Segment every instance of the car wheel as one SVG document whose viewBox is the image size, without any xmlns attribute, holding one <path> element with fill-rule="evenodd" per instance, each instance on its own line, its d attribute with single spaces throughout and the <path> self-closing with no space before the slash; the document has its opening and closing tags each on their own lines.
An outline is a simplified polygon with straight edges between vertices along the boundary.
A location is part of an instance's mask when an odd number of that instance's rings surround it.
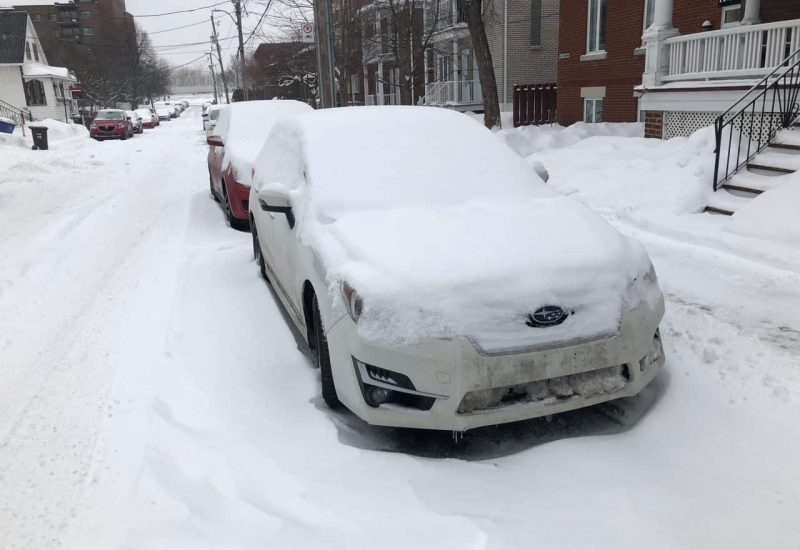
<svg viewBox="0 0 800 550">
<path fill-rule="evenodd" d="M 260 269 L 260 273 L 262 277 L 265 281 L 269 282 L 265 261 L 262 252 L 255 224 L 251 220 L 251 229 L 253 242 L 253 246 L 254 258 L 258 264 Z"/>
<path fill-rule="evenodd" d="M 128 135 L 126 131 L 120 138 L 122 140 L 126 140 L 128 139 Z"/>
<path fill-rule="evenodd" d="M 327 338 L 322 322 L 315 293 L 312 297 L 313 327 L 313 349 L 315 357 L 315 365 L 320 371 L 322 397 L 325 402 L 331 409 L 335 409 L 341 406 L 335 387 L 331 366 Z"/>
</svg>

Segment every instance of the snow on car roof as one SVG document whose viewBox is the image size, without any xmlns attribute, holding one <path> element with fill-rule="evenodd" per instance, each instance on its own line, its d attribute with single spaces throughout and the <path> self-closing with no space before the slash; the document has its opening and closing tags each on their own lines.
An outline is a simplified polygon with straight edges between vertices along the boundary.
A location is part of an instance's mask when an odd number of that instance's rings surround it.
<svg viewBox="0 0 800 550">
<path fill-rule="evenodd" d="M 225 144 L 224 149 L 223 171 L 230 163 L 233 167 L 234 176 L 239 183 L 250 185 L 253 165 L 274 123 L 281 118 L 314 111 L 308 104 L 292 100 L 261 100 L 234 103 L 225 108 L 219 117 L 214 133 L 222 137 Z"/>
<path fill-rule="evenodd" d="M 301 240 L 311 247 L 324 265 L 331 292 L 338 292 L 340 281 L 347 281 L 364 299 L 364 313 L 358 325 L 361 336 L 385 344 L 406 344 L 428 337 L 468 336 L 487 353 L 614 335 L 618 329 L 625 301 L 656 300 L 657 288 L 628 295 L 630 282 L 648 271 L 650 262 L 640 245 L 624 237 L 587 208 L 572 199 L 555 194 L 524 161 L 486 129 L 461 113 L 426 107 L 357 107 L 319 111 L 277 123 L 257 161 L 253 187 L 279 183 L 290 188 Z M 579 312 L 560 325 L 543 330 L 533 330 L 525 324 L 526 315 L 551 303 Z"/>
</svg>

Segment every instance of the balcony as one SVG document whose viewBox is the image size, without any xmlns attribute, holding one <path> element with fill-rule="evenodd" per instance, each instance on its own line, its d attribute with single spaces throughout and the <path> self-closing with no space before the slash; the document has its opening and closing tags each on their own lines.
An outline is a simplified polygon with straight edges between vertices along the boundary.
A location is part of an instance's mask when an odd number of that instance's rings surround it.
<svg viewBox="0 0 800 550">
<path fill-rule="evenodd" d="M 432 106 L 452 107 L 457 109 L 461 107 L 467 108 L 482 104 L 483 101 L 480 83 L 478 80 L 456 80 L 452 81 L 440 81 L 426 84 L 426 92 L 421 104 Z"/>
<path fill-rule="evenodd" d="M 382 105 L 400 105 L 400 95 L 398 90 L 397 92 L 393 93 L 386 94 L 370 95 L 365 96 L 365 105 L 369 106 Z"/>
<path fill-rule="evenodd" d="M 762 77 L 769 73 L 793 52 L 800 48 L 800 19 L 755 25 L 745 25 L 733 28 L 669 38 L 665 40 L 667 61 L 667 72 L 661 79 L 666 82 L 696 80 L 725 79 L 749 79 Z"/>
</svg>

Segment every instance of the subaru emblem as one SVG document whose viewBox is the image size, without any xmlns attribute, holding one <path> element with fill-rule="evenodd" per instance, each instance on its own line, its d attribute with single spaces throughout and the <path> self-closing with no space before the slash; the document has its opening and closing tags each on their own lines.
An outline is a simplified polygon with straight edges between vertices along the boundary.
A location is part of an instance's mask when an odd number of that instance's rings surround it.
<svg viewBox="0 0 800 550">
<path fill-rule="evenodd" d="M 555 326 L 564 322 L 569 314 L 561 307 L 553 305 L 547 305 L 537 309 L 534 313 L 527 315 L 526 325 L 536 328 L 541 328 Z"/>
</svg>

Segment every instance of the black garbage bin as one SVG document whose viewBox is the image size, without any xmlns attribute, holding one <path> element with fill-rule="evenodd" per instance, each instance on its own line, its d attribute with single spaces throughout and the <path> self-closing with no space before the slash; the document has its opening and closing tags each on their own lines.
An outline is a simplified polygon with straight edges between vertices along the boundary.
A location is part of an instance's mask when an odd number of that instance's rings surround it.
<svg viewBox="0 0 800 550">
<path fill-rule="evenodd" d="M 33 141 L 33 150 L 48 150 L 48 138 L 47 136 L 48 128 L 43 126 L 29 126 L 32 133 Z"/>
</svg>

